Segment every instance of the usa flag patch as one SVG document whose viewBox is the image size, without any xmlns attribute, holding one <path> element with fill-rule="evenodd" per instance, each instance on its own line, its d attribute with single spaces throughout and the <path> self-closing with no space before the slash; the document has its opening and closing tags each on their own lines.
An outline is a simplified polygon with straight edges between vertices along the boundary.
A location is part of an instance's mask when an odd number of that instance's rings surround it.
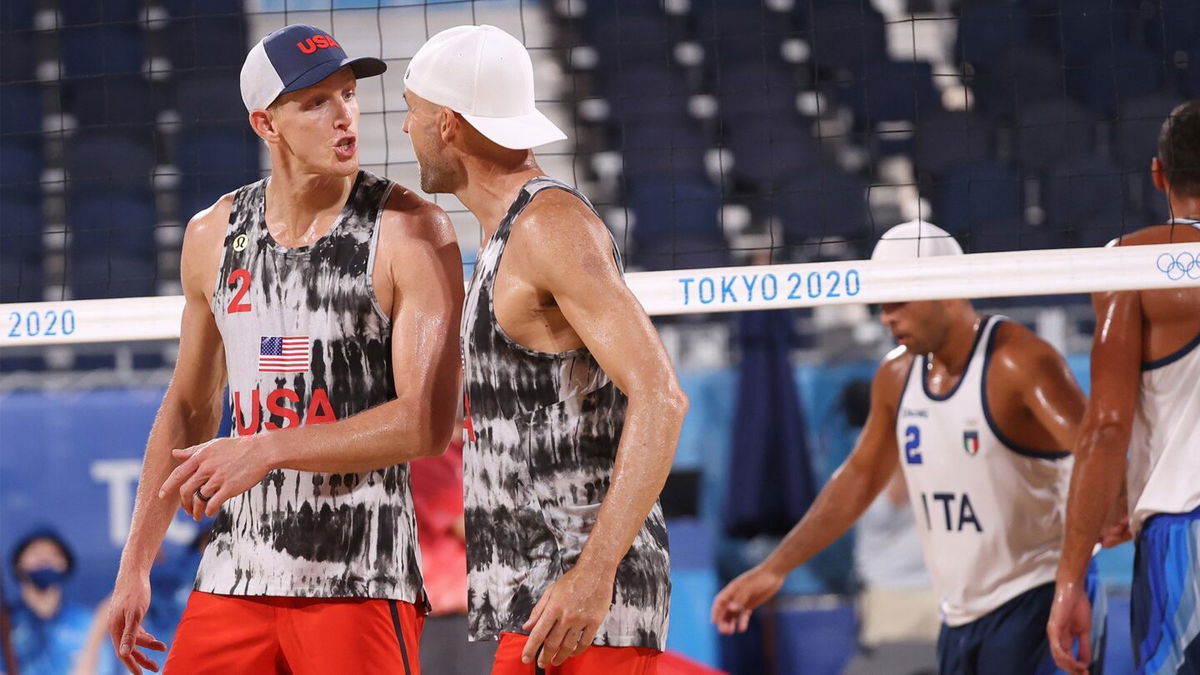
<svg viewBox="0 0 1200 675">
<path fill-rule="evenodd" d="M 307 372 L 311 365 L 311 348 L 309 338 L 305 336 L 263 336 L 260 340 L 260 351 L 258 365 L 258 372 Z"/>
</svg>

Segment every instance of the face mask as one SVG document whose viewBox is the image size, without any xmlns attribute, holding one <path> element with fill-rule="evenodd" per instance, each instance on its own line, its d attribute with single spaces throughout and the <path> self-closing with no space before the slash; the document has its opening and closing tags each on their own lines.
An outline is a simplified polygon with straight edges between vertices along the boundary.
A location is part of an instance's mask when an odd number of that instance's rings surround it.
<svg viewBox="0 0 1200 675">
<path fill-rule="evenodd" d="M 67 576 L 65 572 L 52 568 L 38 568 L 25 573 L 26 578 L 36 587 L 40 590 L 45 590 L 53 586 L 60 586 L 66 580 Z"/>
</svg>

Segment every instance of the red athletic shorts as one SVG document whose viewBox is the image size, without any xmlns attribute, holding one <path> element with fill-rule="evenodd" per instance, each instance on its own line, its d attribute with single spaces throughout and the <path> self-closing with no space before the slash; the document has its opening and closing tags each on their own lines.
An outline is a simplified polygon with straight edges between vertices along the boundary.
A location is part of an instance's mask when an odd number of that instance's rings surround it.
<svg viewBox="0 0 1200 675">
<path fill-rule="evenodd" d="M 257 597 L 229 596 L 192 592 L 172 644 L 163 673 L 177 675 L 228 674 L 236 673 L 314 675 L 335 673 L 419 675 L 418 645 L 425 615 L 413 604 L 384 599 Z"/>
<path fill-rule="evenodd" d="M 493 664 L 492 675 L 578 675 L 656 675 L 658 659 L 662 652 L 654 649 L 634 647 L 606 647 L 592 646 L 578 656 L 570 658 L 559 666 L 550 666 L 543 670 L 536 668 L 536 660 L 529 664 L 523 664 L 520 658 L 529 636 L 523 634 L 502 633 Z"/>
</svg>

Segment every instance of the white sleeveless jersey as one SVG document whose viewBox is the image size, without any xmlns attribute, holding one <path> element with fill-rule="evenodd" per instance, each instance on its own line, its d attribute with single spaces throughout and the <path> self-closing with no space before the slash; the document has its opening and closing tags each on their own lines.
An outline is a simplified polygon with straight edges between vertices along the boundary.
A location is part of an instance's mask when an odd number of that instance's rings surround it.
<svg viewBox="0 0 1200 675">
<path fill-rule="evenodd" d="M 1148 518 L 1157 513 L 1186 513 L 1200 506 L 1200 334 L 1172 355 L 1143 364 L 1138 401 L 1133 422 L 1129 451 L 1128 489 L 1132 528 L 1137 532 Z M 1196 221 L 1177 220 L 1172 222 L 1200 227 Z M 1200 261 L 1200 244 L 1194 257 Z"/>
<path fill-rule="evenodd" d="M 899 404 L 896 429 L 900 458 L 921 535 L 924 555 L 946 624 L 957 627 L 980 618 L 1021 593 L 1054 580 L 1061 549 L 1066 499 L 1072 460 L 1068 452 L 1048 453 L 1025 448 L 1006 439 L 989 414 L 985 382 L 995 331 L 1003 317 L 986 318 L 977 335 L 969 362 L 958 384 L 943 397 L 929 393 L 925 377 L 929 357 L 915 357 Z"/>
</svg>

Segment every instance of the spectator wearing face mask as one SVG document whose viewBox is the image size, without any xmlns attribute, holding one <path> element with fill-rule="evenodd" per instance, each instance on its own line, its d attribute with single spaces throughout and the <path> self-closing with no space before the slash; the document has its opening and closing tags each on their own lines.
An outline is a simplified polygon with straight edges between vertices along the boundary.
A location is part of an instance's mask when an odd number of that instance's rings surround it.
<svg viewBox="0 0 1200 675">
<path fill-rule="evenodd" d="M 65 597 L 63 586 L 74 570 L 74 557 L 70 548 L 58 533 L 50 529 L 38 529 L 24 536 L 14 548 L 11 560 L 13 573 L 19 586 L 19 592 L 11 612 L 12 644 L 21 675 L 56 675 L 98 672 L 98 647 L 103 637 L 103 624 L 95 621 L 95 616 L 104 614 L 104 607 L 96 610 L 68 601 Z"/>
</svg>

